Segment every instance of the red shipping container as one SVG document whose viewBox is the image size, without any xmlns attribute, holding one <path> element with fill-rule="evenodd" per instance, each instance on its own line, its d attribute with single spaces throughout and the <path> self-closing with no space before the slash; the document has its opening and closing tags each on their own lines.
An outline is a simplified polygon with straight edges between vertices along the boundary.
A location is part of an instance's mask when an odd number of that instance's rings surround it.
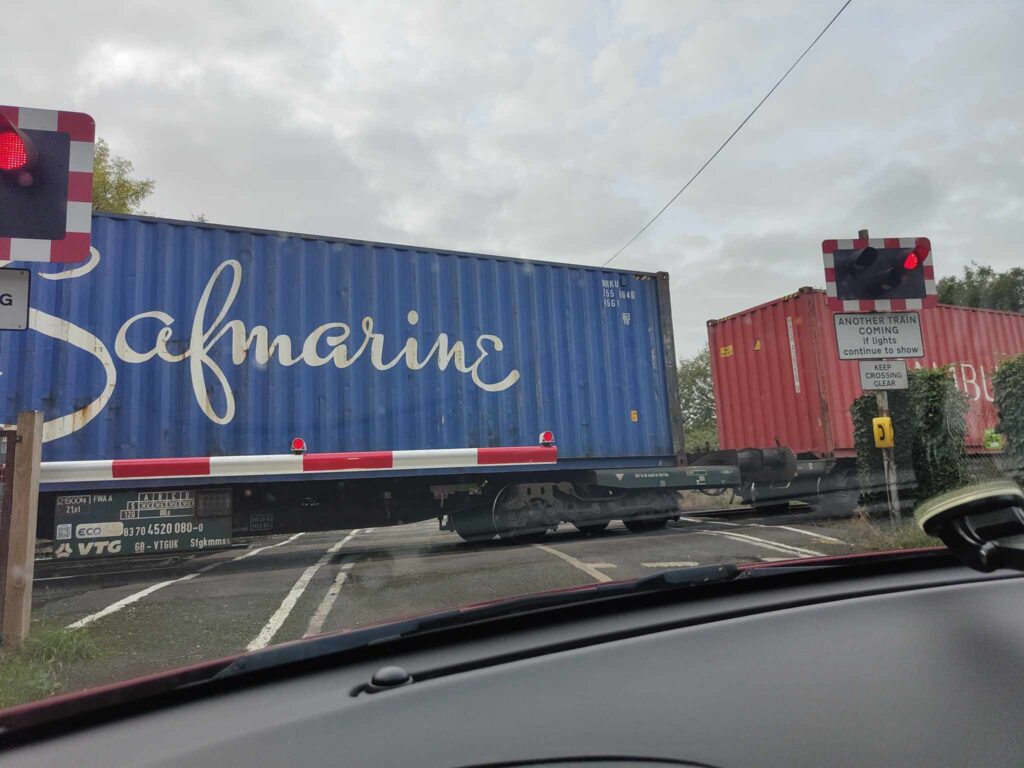
<svg viewBox="0 0 1024 768">
<path fill-rule="evenodd" d="M 789 446 L 795 453 L 823 458 L 854 456 L 850 403 L 862 393 L 857 361 L 839 361 L 831 310 L 827 309 L 824 291 L 804 287 L 795 293 L 707 324 L 721 449 Z M 941 305 L 920 311 L 925 358 L 907 360 L 908 368 L 950 366 L 957 388 L 969 398 L 968 445 L 971 452 L 983 452 L 985 430 L 996 427 L 997 417 L 993 403 L 992 374 L 1000 359 L 1024 352 L 1024 314 Z"/>
</svg>

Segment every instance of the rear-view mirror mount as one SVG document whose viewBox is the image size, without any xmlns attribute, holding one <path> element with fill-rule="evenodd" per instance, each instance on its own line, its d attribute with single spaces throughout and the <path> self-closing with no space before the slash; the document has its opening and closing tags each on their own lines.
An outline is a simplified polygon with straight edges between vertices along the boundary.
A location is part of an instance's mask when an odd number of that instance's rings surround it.
<svg viewBox="0 0 1024 768">
<path fill-rule="evenodd" d="M 926 501 L 915 511 L 915 522 L 929 535 L 941 539 L 960 561 L 975 570 L 989 572 L 1002 568 L 1024 571 L 1024 492 L 1017 484 L 1007 481 L 992 481 L 963 487 Z"/>
</svg>

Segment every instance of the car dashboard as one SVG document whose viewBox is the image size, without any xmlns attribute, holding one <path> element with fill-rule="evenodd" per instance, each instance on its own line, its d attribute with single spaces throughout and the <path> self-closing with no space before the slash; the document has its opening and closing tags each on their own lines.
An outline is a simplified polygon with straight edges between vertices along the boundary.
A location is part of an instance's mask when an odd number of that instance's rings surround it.
<svg viewBox="0 0 1024 768">
<path fill-rule="evenodd" d="M 9 741 L 5 762 L 8 766 L 101 765 L 290 765 L 457 766 L 536 765 L 871 766 L 893 764 L 921 766 L 1021 765 L 1024 752 L 1024 583 L 1016 573 L 977 574 L 944 557 L 939 565 L 900 568 L 851 578 L 814 578 L 798 573 L 665 596 L 625 610 L 610 607 L 564 610 L 490 626 L 469 627 L 427 640 L 385 643 L 304 671 L 226 686 L 209 696 L 202 687 L 177 702 L 135 707 L 116 716 Z M 378 676 L 379 686 L 370 682 L 382 667 L 400 667 L 410 678 Z"/>
</svg>

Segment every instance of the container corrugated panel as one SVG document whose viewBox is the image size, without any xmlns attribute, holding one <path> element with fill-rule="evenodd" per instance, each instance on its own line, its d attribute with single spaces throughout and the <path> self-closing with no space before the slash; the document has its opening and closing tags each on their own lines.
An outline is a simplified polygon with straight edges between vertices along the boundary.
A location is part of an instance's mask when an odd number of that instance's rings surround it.
<svg viewBox="0 0 1024 768">
<path fill-rule="evenodd" d="M 672 460 L 673 449 L 656 276 L 610 270 L 122 216 L 96 215 L 93 222 L 94 261 L 83 265 L 33 267 L 30 331 L 5 334 L 0 358 L 4 419 L 11 423 L 20 408 L 44 410 L 44 460 L 283 453 L 294 436 L 304 437 L 311 451 L 390 450 L 535 444 L 541 430 L 554 430 L 561 460 L 568 466 L 598 466 L 613 458 L 646 464 Z"/>
<path fill-rule="evenodd" d="M 808 289 L 708 324 L 720 443 L 723 448 L 788 446 L 797 452 L 825 457 L 853 455 L 853 436 L 849 406 L 861 393 L 858 362 L 839 360 L 831 311 L 827 309 L 824 292 Z M 985 430 L 996 427 L 991 376 L 1000 358 L 1024 352 L 1024 315 L 941 305 L 920 313 L 926 357 L 907 361 L 910 368 L 949 366 L 957 387 L 968 398 L 968 445 L 973 451 L 983 450 Z"/>
<path fill-rule="evenodd" d="M 825 418 L 818 372 L 819 330 L 813 304 L 805 294 L 799 293 L 751 309 L 723 320 L 710 322 L 708 328 L 720 439 L 722 448 L 788 445 L 799 452 L 829 444 L 830 435 Z"/>
</svg>

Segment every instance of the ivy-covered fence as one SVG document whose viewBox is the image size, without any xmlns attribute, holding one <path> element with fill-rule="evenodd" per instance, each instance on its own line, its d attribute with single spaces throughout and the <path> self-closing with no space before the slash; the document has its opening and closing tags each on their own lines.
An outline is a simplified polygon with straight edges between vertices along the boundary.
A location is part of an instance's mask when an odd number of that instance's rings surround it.
<svg viewBox="0 0 1024 768">
<path fill-rule="evenodd" d="M 993 376 L 994 399 L 999 421 L 997 429 L 1005 439 L 1005 450 L 1012 465 L 1018 483 L 1024 482 L 1024 418 L 1024 354 L 1008 358 L 1000 362 Z"/>
</svg>

